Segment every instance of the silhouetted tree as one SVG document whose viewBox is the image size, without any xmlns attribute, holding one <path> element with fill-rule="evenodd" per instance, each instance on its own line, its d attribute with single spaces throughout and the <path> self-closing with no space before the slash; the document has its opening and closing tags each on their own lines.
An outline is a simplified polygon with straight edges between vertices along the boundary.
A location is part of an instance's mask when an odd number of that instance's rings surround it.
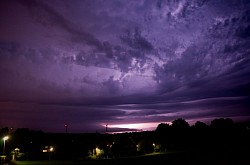
<svg viewBox="0 0 250 165">
<path fill-rule="evenodd" d="M 170 140 L 171 136 L 170 137 L 171 133 L 171 129 L 169 124 L 165 123 L 160 123 L 157 127 L 155 131 L 156 139 L 156 141 L 159 145 L 160 143 L 160 151 L 165 151 L 168 147 L 169 149 L 169 145 L 171 142 L 171 138 Z"/>
<path fill-rule="evenodd" d="M 233 145 L 234 143 L 236 145 L 234 135 L 235 137 L 234 123 L 232 119 L 226 118 L 219 118 L 212 120 L 210 125 L 211 131 L 211 139 L 210 137 L 211 144 L 209 144 L 213 147 L 214 153 L 214 154 L 218 156 L 222 157 L 226 156 L 222 153 L 225 153 L 232 148 L 234 148 Z"/>
<path fill-rule="evenodd" d="M 169 130 L 170 126 L 169 124 L 165 123 L 161 123 L 157 126 L 156 131 L 156 132 L 161 133 L 167 132 Z"/>
<path fill-rule="evenodd" d="M 139 140 L 138 147 L 138 151 L 145 154 L 146 153 L 150 153 L 154 151 L 154 147 L 152 139 L 148 138 L 149 137 L 144 137 L 140 142 Z"/>
<path fill-rule="evenodd" d="M 5 127 L 0 130 L 0 135 L 3 136 L 8 134 L 9 132 L 9 128 L 7 127 Z"/>
<path fill-rule="evenodd" d="M 121 137 L 116 137 L 116 138 L 111 148 L 111 150 L 115 157 L 119 157 L 135 155 L 135 154 L 137 151 L 136 143 L 135 145 L 134 143 L 130 137 L 126 136 L 119 136 Z"/>
<path fill-rule="evenodd" d="M 188 122 L 181 118 L 179 118 L 173 121 L 171 126 L 172 130 L 171 135 L 171 139 L 175 149 L 181 149 L 186 148 L 190 139 L 190 134 L 189 130 L 190 126 L 189 126 Z"/>
<path fill-rule="evenodd" d="M 175 129 L 188 129 L 190 127 L 188 123 L 188 122 L 181 118 L 179 118 L 177 119 L 173 121 L 172 120 L 172 124 L 171 127 Z"/>
<path fill-rule="evenodd" d="M 232 119 L 228 118 L 218 118 L 220 119 L 215 119 L 211 121 L 211 128 L 216 129 L 221 129 L 219 130 L 223 129 L 225 130 L 228 129 L 232 129 L 234 127 L 234 123 Z"/>
<path fill-rule="evenodd" d="M 191 139 L 192 147 L 197 153 L 195 154 L 200 154 L 201 150 L 202 150 L 203 154 L 205 149 L 205 151 L 210 147 L 209 140 L 209 134 L 210 136 L 209 130 L 209 126 L 203 122 L 199 121 L 198 121 L 192 126 Z"/>
<path fill-rule="evenodd" d="M 194 124 L 193 128 L 195 128 L 197 130 L 206 130 L 208 127 L 208 125 L 203 122 L 199 121 L 198 121 Z"/>
<path fill-rule="evenodd" d="M 40 131 L 36 131 L 30 130 L 27 128 L 18 128 L 13 134 L 11 138 L 12 144 L 13 149 L 18 148 L 22 151 L 21 152 L 25 153 L 24 157 L 26 157 L 26 159 L 36 159 L 40 157 L 41 151 L 41 147 L 43 143 L 44 137 L 44 133 Z"/>
</svg>

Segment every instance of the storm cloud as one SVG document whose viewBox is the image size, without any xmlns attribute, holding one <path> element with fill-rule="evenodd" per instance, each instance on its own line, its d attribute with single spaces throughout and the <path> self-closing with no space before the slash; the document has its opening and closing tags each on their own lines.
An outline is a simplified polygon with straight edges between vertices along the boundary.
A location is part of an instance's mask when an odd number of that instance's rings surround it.
<svg viewBox="0 0 250 165">
<path fill-rule="evenodd" d="M 0 4 L 0 120 L 0 126 L 19 127 L 27 127 L 49 131 L 61 132 L 65 123 L 70 123 L 72 132 L 101 131 L 107 122 L 111 125 L 145 123 L 154 123 L 151 129 L 158 123 L 169 122 L 181 116 L 191 122 L 202 120 L 208 122 L 215 117 L 230 117 L 236 120 L 244 120 L 249 119 L 250 65 L 250 3 L 246 0 L 224 0 L 219 2 L 214 0 L 193 0 L 189 1 L 181 0 L 160 0 L 156 1 L 144 0 L 135 1 L 123 0 L 104 1 L 100 0 L 86 1 L 77 0 L 73 1 L 63 0 L 59 1 L 15 0 L 2 0 Z"/>
</svg>

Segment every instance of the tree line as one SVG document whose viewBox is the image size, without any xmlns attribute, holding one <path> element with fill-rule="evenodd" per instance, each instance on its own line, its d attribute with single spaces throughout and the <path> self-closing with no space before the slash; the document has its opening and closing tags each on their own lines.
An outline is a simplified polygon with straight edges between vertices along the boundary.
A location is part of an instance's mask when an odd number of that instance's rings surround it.
<svg viewBox="0 0 250 165">
<path fill-rule="evenodd" d="M 11 159 L 22 160 L 33 160 L 56 159 L 89 159 L 112 158 L 134 156 L 155 152 L 187 152 L 191 155 L 209 155 L 212 157 L 225 157 L 232 156 L 243 157 L 250 153 L 249 149 L 250 147 L 250 122 L 235 122 L 229 118 L 219 118 L 212 120 L 210 124 L 208 125 L 198 120 L 194 125 L 190 126 L 188 122 L 185 119 L 179 118 L 172 121 L 171 124 L 163 123 L 158 124 L 156 129 L 152 131 L 129 132 L 113 134 L 89 133 L 45 133 L 41 131 L 34 131 L 27 128 L 19 128 L 14 131 L 9 130 L 8 127 L 2 128 L 0 132 L 1 137 L 10 136 L 9 140 L 5 143 L 5 155 Z"/>
</svg>

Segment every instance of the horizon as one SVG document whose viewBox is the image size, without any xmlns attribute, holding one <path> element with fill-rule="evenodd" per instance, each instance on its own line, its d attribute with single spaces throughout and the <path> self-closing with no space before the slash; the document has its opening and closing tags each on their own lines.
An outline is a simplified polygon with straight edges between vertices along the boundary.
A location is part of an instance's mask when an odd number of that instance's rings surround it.
<svg viewBox="0 0 250 165">
<path fill-rule="evenodd" d="M 83 132 L 76 131 L 76 132 L 70 130 L 70 127 L 65 130 L 65 128 L 64 126 L 64 130 L 58 131 L 46 131 L 39 129 L 32 129 L 27 127 L 25 128 L 19 127 L 21 128 L 15 128 L 6 126 L 1 128 L 1 129 L 8 128 L 9 130 L 9 132 L 14 132 L 19 129 L 27 129 L 30 131 L 36 131 L 46 133 L 57 133 L 62 134 L 60 133 L 66 134 L 64 133 L 75 134 L 90 134 L 94 133 L 107 134 L 115 134 L 126 133 L 141 132 L 154 131 L 156 130 L 158 125 L 161 124 L 168 124 L 170 127 L 172 124 L 173 121 L 169 122 L 167 122 L 153 123 L 156 125 L 153 127 L 139 127 L 137 130 L 135 127 L 142 124 L 132 124 L 116 125 L 109 127 L 106 130 L 106 125 L 104 125 L 102 130 L 91 130 Z M 218 117 L 220 118 L 214 118 L 209 120 L 205 120 L 208 122 L 200 121 L 202 120 L 192 121 L 188 121 L 182 118 L 178 118 L 174 120 L 180 119 L 181 119 L 185 120 L 188 123 L 190 127 L 193 127 L 197 121 L 201 122 L 207 125 L 208 126 L 210 126 L 212 121 L 216 119 L 228 119 L 232 120 L 234 124 L 250 122 L 250 120 L 249 119 L 243 120 L 235 120 L 231 118 L 226 117 L 228 118 Z M 127 125 L 133 125 L 133 127 L 125 126 Z M 149 123 L 146 123 L 146 125 L 149 125 Z M 145 128 L 146 129 L 141 129 L 141 128 Z"/>
</svg>

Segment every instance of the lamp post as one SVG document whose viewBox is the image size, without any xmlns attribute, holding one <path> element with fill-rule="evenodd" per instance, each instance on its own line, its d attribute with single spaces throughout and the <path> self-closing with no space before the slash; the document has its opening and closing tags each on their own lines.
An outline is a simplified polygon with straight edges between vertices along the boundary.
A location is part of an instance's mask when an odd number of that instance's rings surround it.
<svg viewBox="0 0 250 165">
<path fill-rule="evenodd" d="M 66 132 L 67 134 L 68 132 L 68 124 L 63 125 L 65 126 Z"/>
<path fill-rule="evenodd" d="M 3 156 L 5 153 L 5 144 L 6 140 L 10 139 L 8 138 L 10 137 L 7 136 L 3 137 L 3 143 L 4 141 L 3 146 Z"/>
<path fill-rule="evenodd" d="M 48 151 L 49 156 L 49 160 L 51 160 L 51 155 L 53 151 L 54 153 L 54 147 L 52 146 L 51 145 Z"/>
</svg>

